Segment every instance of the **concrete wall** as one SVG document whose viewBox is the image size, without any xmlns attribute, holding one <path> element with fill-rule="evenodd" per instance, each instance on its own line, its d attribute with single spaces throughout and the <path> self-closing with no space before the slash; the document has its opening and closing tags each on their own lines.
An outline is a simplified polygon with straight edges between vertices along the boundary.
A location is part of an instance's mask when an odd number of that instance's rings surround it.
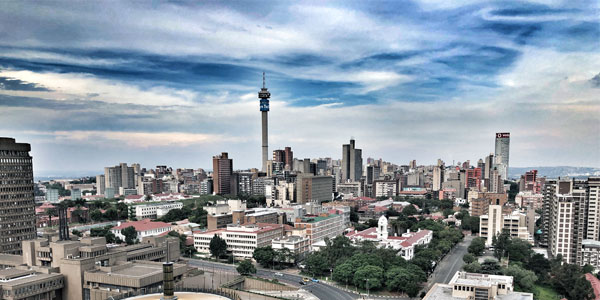
<svg viewBox="0 0 600 300">
<path fill-rule="evenodd" d="M 243 289 L 246 290 L 250 290 L 273 291 L 289 291 L 298 290 L 296 288 L 282 284 L 279 284 L 256 279 L 252 278 L 244 278 Z"/>
</svg>

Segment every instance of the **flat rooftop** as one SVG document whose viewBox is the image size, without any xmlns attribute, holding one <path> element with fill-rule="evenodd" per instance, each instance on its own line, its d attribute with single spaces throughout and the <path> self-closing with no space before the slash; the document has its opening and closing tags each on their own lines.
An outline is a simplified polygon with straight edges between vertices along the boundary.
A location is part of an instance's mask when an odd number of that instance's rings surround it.
<svg viewBox="0 0 600 300">
<path fill-rule="evenodd" d="M 458 298 L 452 296 L 452 286 L 444 284 L 435 284 L 429 291 L 424 299 L 425 300 L 459 300 L 465 298 Z M 496 300 L 533 300 L 533 294 L 530 293 L 512 292 L 506 295 L 497 295 Z"/>
</svg>

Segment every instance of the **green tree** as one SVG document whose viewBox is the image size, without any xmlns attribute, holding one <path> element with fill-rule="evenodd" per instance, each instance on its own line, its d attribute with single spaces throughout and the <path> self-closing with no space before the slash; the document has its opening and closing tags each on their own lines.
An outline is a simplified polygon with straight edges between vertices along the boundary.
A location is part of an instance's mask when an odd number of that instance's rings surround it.
<svg viewBox="0 0 600 300">
<path fill-rule="evenodd" d="M 463 268 L 466 272 L 475 273 L 479 273 L 481 270 L 481 265 L 476 261 L 474 261 L 470 263 L 463 266 Z"/>
<path fill-rule="evenodd" d="M 294 254 L 290 249 L 283 247 L 285 248 L 277 249 L 275 252 L 275 256 L 274 261 L 278 262 L 279 264 L 279 268 L 281 268 L 281 263 L 285 264 L 294 263 L 296 259 Z"/>
<path fill-rule="evenodd" d="M 533 271 L 538 277 L 538 282 L 545 282 L 551 269 L 550 262 L 549 260 L 545 258 L 543 254 L 533 254 L 529 259 L 526 265 L 526 269 Z"/>
<path fill-rule="evenodd" d="M 467 264 L 469 264 L 475 261 L 476 259 L 476 258 L 473 254 L 469 253 L 468 253 L 463 256 L 463 261 Z"/>
<path fill-rule="evenodd" d="M 104 217 L 109 220 L 113 220 L 111 221 L 117 220 L 119 219 L 119 215 L 118 211 L 114 208 L 108 208 L 104 214 Z"/>
<path fill-rule="evenodd" d="M 402 212 L 405 216 L 410 216 L 417 215 L 418 213 L 417 209 L 412 205 L 407 205 L 409 206 L 403 207 Z"/>
<path fill-rule="evenodd" d="M 570 264 L 553 263 L 551 282 L 556 292 L 562 295 L 565 295 L 568 300 L 574 300 L 578 299 L 585 300 L 590 300 L 594 299 L 593 290 L 590 283 L 586 279 L 581 269 L 578 265 Z"/>
<path fill-rule="evenodd" d="M 215 234 L 211 240 L 209 246 L 210 251 L 211 255 L 215 257 L 217 259 L 225 255 L 227 251 L 227 245 L 226 241 L 219 236 Z"/>
<path fill-rule="evenodd" d="M 481 265 L 481 268 L 480 273 L 493 275 L 497 275 L 501 273 L 501 269 L 500 266 L 497 261 L 491 259 L 487 259 L 489 260 L 485 260 Z"/>
<path fill-rule="evenodd" d="M 90 214 L 90 217 L 93 221 L 98 222 L 102 220 L 103 216 L 102 212 L 98 209 L 94 209 Z"/>
<path fill-rule="evenodd" d="M 121 234 L 125 237 L 125 241 L 129 246 L 138 242 L 137 237 L 137 232 L 135 228 L 136 227 L 130 226 L 120 230 Z"/>
<path fill-rule="evenodd" d="M 506 256 L 508 252 L 508 248 L 510 247 L 511 240 L 510 235 L 507 230 L 503 230 L 501 234 L 494 236 L 494 238 L 492 244 L 494 247 L 494 255 L 497 259 L 501 259 L 501 258 Z"/>
<path fill-rule="evenodd" d="M 534 292 L 535 283 L 538 279 L 534 272 L 525 269 L 515 264 L 508 266 L 503 272 L 505 275 L 512 276 L 516 287 L 518 291 L 530 292 Z"/>
<path fill-rule="evenodd" d="M 468 252 L 476 256 L 480 256 L 482 255 L 484 250 L 485 250 L 485 239 L 479 237 L 472 240 L 470 245 L 468 248 Z"/>
<path fill-rule="evenodd" d="M 236 269 L 239 274 L 244 275 L 254 274 L 256 273 L 256 269 L 255 267 L 250 260 L 246 259 L 246 260 L 241 261 L 238 265 Z"/>
<path fill-rule="evenodd" d="M 107 243 L 123 243 L 121 242 L 123 241 L 118 238 L 111 232 L 112 226 L 108 225 L 109 226 L 95 228 L 91 228 L 90 231 L 90 236 L 93 237 L 105 237 Z"/>
<path fill-rule="evenodd" d="M 264 247 L 260 247 L 255 249 L 253 253 L 253 257 L 261 266 L 266 267 L 270 267 L 273 265 L 275 258 L 276 253 L 275 252 L 272 248 L 271 246 L 266 246 Z"/>
<path fill-rule="evenodd" d="M 308 255 L 304 262 L 305 266 L 305 272 L 313 276 L 318 276 L 323 275 L 329 272 L 329 266 L 327 262 L 327 256 L 321 251 L 317 251 L 319 252 L 314 252 Z"/>
<path fill-rule="evenodd" d="M 349 263 L 345 263 L 335 267 L 333 271 L 333 275 L 332 276 L 335 281 L 342 283 L 348 284 L 353 282 L 355 268 Z"/>
<path fill-rule="evenodd" d="M 392 268 L 386 272 L 385 276 L 386 278 L 386 284 L 387 288 L 394 291 L 398 291 L 407 293 L 411 297 L 415 297 L 418 293 L 421 287 L 420 282 L 424 281 L 426 277 L 425 273 L 417 267 L 413 268 L 410 267 L 415 265 L 409 265 L 409 267 L 396 267 Z"/>
<path fill-rule="evenodd" d="M 515 239 L 510 238 L 510 240 L 507 244 L 507 248 L 506 251 L 508 256 L 512 262 L 518 262 L 525 263 L 531 256 L 533 252 L 531 249 L 531 244 L 524 240 L 517 238 L 513 238 Z"/>
<path fill-rule="evenodd" d="M 384 272 L 383 268 L 377 266 L 367 265 L 356 270 L 353 280 L 354 285 L 359 287 L 363 289 L 374 290 L 378 289 L 382 287 L 383 273 Z"/>
</svg>

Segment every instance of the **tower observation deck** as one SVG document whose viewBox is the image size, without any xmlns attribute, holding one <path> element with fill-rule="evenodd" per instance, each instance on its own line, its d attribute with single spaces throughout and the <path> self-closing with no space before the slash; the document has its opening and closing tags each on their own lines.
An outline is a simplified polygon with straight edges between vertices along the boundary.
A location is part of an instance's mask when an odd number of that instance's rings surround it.
<svg viewBox="0 0 600 300">
<path fill-rule="evenodd" d="M 265 85 L 265 74 L 263 71 L 263 85 L 261 89 L 258 93 L 258 97 L 260 100 L 260 108 L 262 120 L 262 171 L 266 172 L 267 168 L 268 152 L 268 121 L 269 103 L 270 93 Z"/>
</svg>

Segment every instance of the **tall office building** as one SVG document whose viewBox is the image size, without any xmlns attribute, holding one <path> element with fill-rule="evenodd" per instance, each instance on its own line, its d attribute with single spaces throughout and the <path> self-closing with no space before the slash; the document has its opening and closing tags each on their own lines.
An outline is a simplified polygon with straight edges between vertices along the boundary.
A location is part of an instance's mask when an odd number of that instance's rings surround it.
<svg viewBox="0 0 600 300">
<path fill-rule="evenodd" d="M 510 133 L 496 133 L 495 146 L 495 163 L 500 173 L 502 179 L 505 180 L 508 178 L 509 158 Z"/>
<path fill-rule="evenodd" d="M 32 157 L 28 154 L 31 149 L 30 144 L 24 143 L 18 143 L 12 138 L 0 137 L 0 169 L 3 179 L 0 183 L 0 253 L 20 254 L 22 241 L 36 238 L 36 230 L 35 207 L 33 178 Z"/>
<path fill-rule="evenodd" d="M 285 147 L 284 150 L 284 156 L 285 160 L 284 161 L 284 165 L 285 169 L 289 171 L 290 170 L 293 168 L 293 152 L 291 149 L 291 147 Z"/>
<path fill-rule="evenodd" d="M 333 176 L 315 176 L 311 174 L 307 174 L 303 173 L 298 175 L 296 180 L 296 195 L 297 203 L 301 204 L 313 202 L 320 203 L 324 201 L 331 201 L 334 189 L 333 187 Z"/>
<path fill-rule="evenodd" d="M 265 74 L 263 71 L 263 85 L 262 89 L 258 93 L 258 97 L 260 100 L 260 108 L 262 120 L 262 171 L 266 172 L 267 167 L 268 153 L 268 121 L 269 103 L 270 93 L 265 85 Z"/>
<path fill-rule="evenodd" d="M 564 262 L 581 265 L 590 264 L 598 268 L 600 264 L 599 258 L 600 254 L 600 211 L 600 177 L 590 177 L 586 180 L 548 180 L 544 186 L 543 227 L 542 243 L 547 244 L 550 256 L 555 257 L 560 254 Z"/>
<path fill-rule="evenodd" d="M 233 171 L 233 164 L 232 159 L 228 158 L 228 153 L 224 151 L 221 155 L 213 156 L 213 189 L 214 193 L 221 195 L 231 194 L 231 182 Z"/>
<path fill-rule="evenodd" d="M 486 179 L 490 179 L 490 174 L 492 169 L 493 169 L 494 160 L 494 156 L 493 154 L 489 154 L 491 155 L 485 157 L 484 166 L 483 170 L 484 170 L 483 174 L 483 178 Z"/>
<path fill-rule="evenodd" d="M 351 139 L 349 144 L 343 144 L 342 163 L 342 181 L 357 181 L 361 179 L 362 173 L 362 149 L 355 149 L 355 140 Z"/>
</svg>

